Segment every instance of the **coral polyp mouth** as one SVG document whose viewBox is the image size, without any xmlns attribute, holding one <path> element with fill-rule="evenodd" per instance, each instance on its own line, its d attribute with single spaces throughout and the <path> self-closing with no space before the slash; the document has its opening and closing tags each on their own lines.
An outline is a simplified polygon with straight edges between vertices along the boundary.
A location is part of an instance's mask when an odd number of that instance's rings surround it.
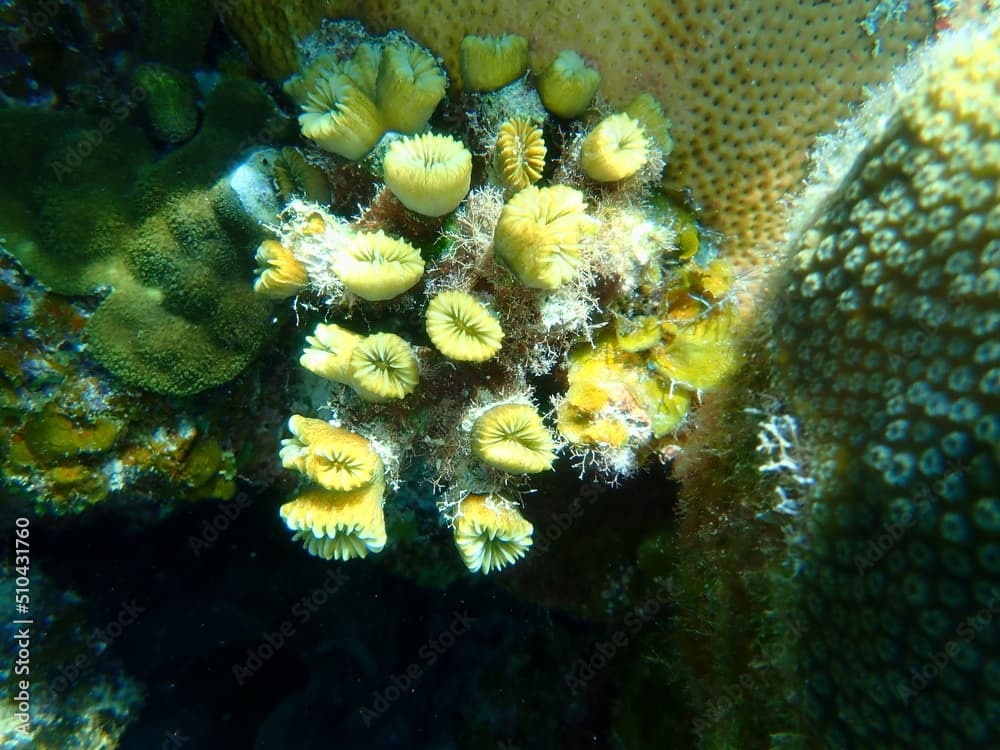
<svg viewBox="0 0 1000 750">
<path fill-rule="evenodd" d="M 462 47 L 463 99 L 442 98 L 439 83 L 446 78 L 434 56 L 397 32 L 379 38 L 348 22 L 327 25 L 304 45 L 303 67 L 284 87 L 302 108 L 302 135 L 314 143 L 306 164 L 326 170 L 334 203 L 322 206 L 294 197 L 286 201 L 275 235 L 259 254 L 258 292 L 274 297 L 295 295 L 297 315 L 312 326 L 299 364 L 327 383 L 322 410 L 337 427 L 376 447 L 387 488 L 399 486 L 402 466 L 423 466 L 444 521 L 454 527 L 460 553 L 469 570 L 490 574 L 513 564 L 529 552 L 531 527 L 518 510 L 535 476 L 554 471 L 560 453 L 607 482 L 634 474 L 655 457 L 674 454 L 688 411 L 733 368 L 733 277 L 701 240 L 695 217 L 656 190 L 672 146 L 669 121 L 652 95 L 638 96 L 621 112 L 613 112 L 599 94 L 600 72 L 575 52 L 565 51 L 530 75 L 528 41 L 519 35 L 465 38 Z M 282 461 L 309 484 L 328 492 L 355 492 L 352 476 L 361 457 L 343 436 L 335 447 L 321 449 L 286 441 Z M 323 556 L 357 556 L 355 533 L 346 525 L 331 538 L 299 536 L 311 553 Z M 314 194 L 324 194 L 291 154 L 281 162 L 283 181 L 293 165 Z M 359 207 L 337 204 L 343 193 L 368 196 Z M 539 405 L 538 387 L 555 392 L 549 404 Z M 410 103 L 413 128 L 386 124 L 406 120 Z M 299 507 L 312 509 L 318 498 L 307 494 Z M 353 116 L 358 128 L 338 129 Z"/>
</svg>

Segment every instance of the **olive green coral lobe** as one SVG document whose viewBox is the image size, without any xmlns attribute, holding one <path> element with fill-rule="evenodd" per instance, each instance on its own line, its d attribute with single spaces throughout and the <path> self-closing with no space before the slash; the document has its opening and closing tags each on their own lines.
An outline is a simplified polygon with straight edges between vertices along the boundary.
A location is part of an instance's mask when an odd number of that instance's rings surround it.
<svg viewBox="0 0 1000 750">
<path fill-rule="evenodd" d="M 269 305 L 250 291 L 253 249 L 263 236 L 222 176 L 255 137 L 280 138 L 281 124 L 268 97 L 254 83 L 237 81 L 220 83 L 208 98 L 204 123 L 194 139 L 155 162 L 150 147 L 135 128 L 103 118 L 66 118 L 53 113 L 12 111 L 0 113 L 0 131 L 14 156 L 14 177 L 25 188 L 21 197 L 4 199 L 0 211 L 13 220 L 9 249 L 31 275 L 59 294 L 91 294 L 111 289 L 85 330 L 89 350 L 103 365 L 128 383 L 161 393 L 185 395 L 227 382 L 245 368 L 266 337 Z"/>
<path fill-rule="evenodd" d="M 773 312 L 777 370 L 781 387 L 800 423 L 815 480 L 802 555 L 802 601 L 807 630 L 802 641 L 807 723 L 834 748 L 932 747 L 996 748 L 1000 732 L 1000 501 L 1000 295 L 1000 148 L 995 131 L 1000 107 L 1000 88 L 985 61 L 1000 59 L 1000 35 L 996 28 L 973 38 L 967 54 L 954 41 L 933 62 L 933 73 L 913 83 L 885 130 L 863 152 L 814 225 L 800 237 Z"/>
</svg>

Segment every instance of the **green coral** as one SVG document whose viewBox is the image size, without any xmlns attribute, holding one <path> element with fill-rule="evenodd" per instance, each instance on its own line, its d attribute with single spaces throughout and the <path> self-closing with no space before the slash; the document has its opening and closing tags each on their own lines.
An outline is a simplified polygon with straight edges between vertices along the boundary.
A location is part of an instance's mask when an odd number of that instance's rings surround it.
<svg viewBox="0 0 1000 750">
<path fill-rule="evenodd" d="M 697 414 L 697 430 L 674 466 L 683 483 L 677 571 L 680 611 L 675 654 L 692 700 L 699 747 L 960 748 L 995 747 L 998 727 L 996 657 L 1000 636 L 996 623 L 1000 570 L 994 563 L 1000 525 L 993 522 L 998 480 L 998 267 L 1000 260 L 1000 97 L 992 71 L 1000 61 L 996 23 L 984 29 L 950 33 L 920 55 L 841 132 L 822 145 L 814 182 L 795 208 L 792 240 L 785 262 L 770 282 L 741 341 L 741 369 Z"/>
<path fill-rule="evenodd" d="M 199 114 L 197 105 L 198 93 L 196 84 L 192 75 L 165 64 L 147 63 L 138 67 L 133 73 L 133 92 L 143 94 L 142 111 L 148 127 L 156 139 L 166 143 L 176 144 L 184 142 L 194 134 L 197 128 Z"/>
<path fill-rule="evenodd" d="M 1000 97 L 994 72 L 1000 64 L 1000 26 L 950 37 L 920 63 L 925 67 L 823 206 L 818 219 L 799 236 L 774 305 L 775 355 L 780 388 L 799 423 L 813 488 L 805 498 L 800 584 L 805 631 L 801 656 L 805 680 L 802 705 L 808 726 L 832 748 L 913 747 L 996 748 L 1000 729 L 1000 631 L 996 616 L 1000 601 L 1000 227 Z"/>
<path fill-rule="evenodd" d="M 141 50 L 147 58 L 188 70 L 198 67 L 202 62 L 215 18 L 216 9 L 214 3 L 207 0 L 143 0 L 141 9 L 140 22 Z"/>
<path fill-rule="evenodd" d="M 47 412 L 31 415 L 26 419 L 22 429 L 22 435 L 25 448 L 42 461 L 51 461 L 83 454 L 102 453 L 110 449 L 121 431 L 121 426 L 112 420 L 98 418 L 91 424 L 78 424 L 64 415 L 54 412 Z"/>
<path fill-rule="evenodd" d="M 279 137 L 282 131 L 269 98 L 253 83 L 236 81 L 219 83 L 207 102 L 205 123 L 190 143 L 155 161 L 147 143 L 135 129 L 101 120 L 56 118 L 52 121 L 72 125 L 46 149 L 35 140 L 50 129 L 49 114 L 11 110 L 0 116 L 0 130 L 14 155 L 12 179 L 27 187 L 21 198 L 9 198 L 4 212 L 21 220 L 37 213 L 37 233 L 19 221 L 9 248 L 31 275 L 55 291 L 66 294 L 87 294 L 112 289 L 88 324 L 85 336 L 95 357 L 125 382 L 162 393 L 186 395 L 224 383 L 242 371 L 258 350 L 268 330 L 269 305 L 249 291 L 253 247 L 263 236 L 225 180 L 219 179 L 248 141 L 247 132 Z"/>
</svg>

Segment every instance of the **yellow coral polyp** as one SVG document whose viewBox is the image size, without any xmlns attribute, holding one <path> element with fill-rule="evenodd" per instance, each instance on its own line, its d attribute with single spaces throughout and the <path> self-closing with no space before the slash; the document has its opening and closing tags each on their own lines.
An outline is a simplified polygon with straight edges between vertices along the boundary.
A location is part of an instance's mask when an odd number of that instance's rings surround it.
<svg viewBox="0 0 1000 750">
<path fill-rule="evenodd" d="M 326 489 L 340 492 L 353 490 L 370 483 L 384 471 L 380 459 L 368 440 L 354 432 L 331 425 L 321 420 L 294 415 L 289 420 L 288 425 L 293 437 L 282 441 L 282 447 L 279 454 L 283 467 L 299 471 Z"/>
<path fill-rule="evenodd" d="M 499 130 L 495 149 L 494 162 L 496 171 L 505 188 L 517 191 L 537 182 L 541 177 L 545 165 L 546 149 L 542 129 L 525 118 L 514 118 L 503 123 Z"/>
<path fill-rule="evenodd" d="M 372 482 L 357 489 L 345 492 L 332 491 L 317 487 L 306 489 L 296 499 L 281 506 L 279 513 L 288 528 L 296 532 L 292 540 L 300 541 L 310 554 L 325 559 L 346 560 L 380 552 L 385 546 L 387 539 L 383 507 L 385 484 L 383 476 L 377 476 Z"/>
<path fill-rule="evenodd" d="M 377 333 L 362 339 L 353 350 L 350 361 L 351 379 L 350 384 L 363 400 L 375 403 L 401 399 L 415 390 L 419 380 L 418 365 L 413 349 L 405 340 L 395 334 Z"/>
<path fill-rule="evenodd" d="M 601 383 L 583 381 L 573 383 L 568 390 L 556 413 L 557 427 L 560 434 L 572 444 L 582 446 L 607 446 L 618 448 L 627 445 L 630 435 L 626 418 L 639 407 L 634 397 L 623 383 L 611 381 Z"/>
<path fill-rule="evenodd" d="M 494 494 L 470 494 L 461 500 L 454 522 L 454 538 L 463 561 L 469 571 L 488 574 L 515 563 L 526 554 L 532 543 L 533 526 L 521 514 L 514 504 L 502 496 Z"/>
<path fill-rule="evenodd" d="M 380 403 L 403 398 L 414 391 L 419 380 L 418 365 L 413 349 L 405 340 L 395 334 L 378 333 L 363 337 L 335 324 L 318 324 L 313 336 L 307 337 L 308 347 L 300 358 L 300 363 L 305 369 L 329 380 L 346 385 L 353 389 L 362 400 L 372 403 Z"/>
<path fill-rule="evenodd" d="M 282 299 L 296 295 L 308 285 L 309 280 L 306 268 L 294 255 L 291 250 L 275 240 L 263 240 L 258 248 L 255 257 L 258 266 L 255 273 L 254 292 L 269 297 Z"/>
<path fill-rule="evenodd" d="M 322 169 L 308 162 L 299 150 L 293 147 L 286 146 L 281 149 L 274 162 L 274 176 L 279 195 L 283 201 L 290 201 L 293 197 L 300 196 L 313 203 L 328 204 L 331 198 L 331 194 L 329 181 Z"/>
<path fill-rule="evenodd" d="M 315 87 L 318 80 L 331 74 L 339 71 L 339 63 L 336 54 L 331 53 L 317 56 L 299 73 L 291 76 L 282 84 L 282 89 L 297 105 L 301 106 L 305 104 Z"/>
<path fill-rule="evenodd" d="M 321 420 L 304 417 L 294 414 L 289 420 L 288 427 L 293 436 L 282 440 L 279 455 L 283 468 L 303 472 L 304 468 L 304 461 L 311 443 L 313 434 L 319 430 L 331 426 Z"/>
<path fill-rule="evenodd" d="M 615 182 L 634 175 L 646 164 L 649 158 L 649 144 L 643 128 L 635 118 L 623 113 L 605 117 L 585 138 L 581 150 L 581 166 L 585 175 L 591 179 L 601 182 Z"/>
<path fill-rule="evenodd" d="M 476 457 L 495 468 L 514 474 L 537 473 L 551 469 L 551 465 L 555 458 L 555 443 L 535 409 L 525 404 L 500 404 L 489 409 L 476 420 L 472 429 L 472 449 Z"/>
<path fill-rule="evenodd" d="M 438 217 L 455 210 L 469 191 L 471 183 L 471 154 L 462 143 L 449 136 L 428 133 L 399 140 L 391 145 L 384 159 L 384 179 L 389 190 L 409 209 L 419 214 L 430 217 Z"/>
<path fill-rule="evenodd" d="M 336 440 L 328 439 L 312 448 L 304 461 L 304 473 L 323 488 L 336 491 L 348 491 L 368 483 L 376 470 L 381 471 L 381 465 L 377 455 L 363 437 L 346 430 L 340 430 Z"/>
<path fill-rule="evenodd" d="M 340 70 L 352 80 L 365 95 L 374 102 L 377 95 L 377 80 L 384 48 L 372 43 L 364 43 L 359 45 L 350 59 L 338 66 Z"/>
<path fill-rule="evenodd" d="M 455 289 L 437 294 L 429 303 L 425 315 L 426 331 L 433 344 L 444 356 L 457 361 L 482 362 L 491 358 L 500 350 L 504 334 L 498 320 L 479 302 L 470 294 Z"/>
<path fill-rule="evenodd" d="M 589 220 L 586 214 L 583 194 L 579 191 L 562 185 L 543 188 L 528 187 L 515 194 L 504 206 L 494 232 L 494 252 L 525 286 L 542 289 L 554 289 L 573 278 L 580 263 L 580 244 L 584 229 Z"/>
<path fill-rule="evenodd" d="M 526 72 L 529 63 L 528 48 L 528 40 L 523 36 L 512 34 L 504 34 L 499 36 L 464 36 L 460 48 L 460 66 L 463 83 L 466 90 L 484 92 L 494 91 L 516 80 Z"/>
<path fill-rule="evenodd" d="M 390 237 L 380 230 L 376 233 L 356 232 L 337 253 L 333 261 L 333 270 L 347 290 L 366 300 L 379 301 L 391 299 L 413 287 L 420 279 L 424 271 L 424 262 L 418 250 L 404 240 Z"/>
<path fill-rule="evenodd" d="M 672 381 L 659 374 L 653 362 L 653 356 L 661 347 L 644 350 L 640 353 L 632 353 L 622 349 L 616 336 L 606 336 L 596 346 L 579 348 L 570 354 L 568 374 L 569 388 L 556 413 L 558 432 L 573 445 L 587 447 L 609 446 L 616 449 L 631 441 L 639 448 L 674 431 L 683 423 L 690 406 L 691 393 L 679 384 L 675 389 Z M 651 337 L 651 328 L 645 332 Z"/>
<path fill-rule="evenodd" d="M 661 343 L 662 337 L 662 324 L 655 316 L 644 316 L 636 320 L 620 319 L 615 320 L 615 331 L 618 346 L 625 351 L 633 353 L 647 350 Z"/>
<path fill-rule="evenodd" d="M 368 154 L 381 137 L 385 129 L 375 103 L 351 78 L 343 74 L 334 74 L 317 80 L 313 89 L 302 107 L 303 112 L 298 119 L 303 135 L 317 143 L 321 148 L 351 160 L 357 160 Z"/>
<path fill-rule="evenodd" d="M 665 115 L 661 104 L 651 95 L 647 93 L 637 95 L 622 111 L 639 122 L 647 136 L 652 139 L 665 157 L 673 150 L 673 140 L 669 132 L 672 123 Z"/>
<path fill-rule="evenodd" d="M 447 79 L 434 57 L 425 50 L 414 45 L 390 45 L 383 49 L 375 85 L 375 101 L 386 129 L 403 133 L 413 133 L 424 127 L 445 94 Z"/>
<path fill-rule="evenodd" d="M 539 76 L 536 84 L 538 92 L 545 107 L 551 112 L 561 118 L 577 118 L 586 111 L 594 97 L 600 84 L 601 77 L 597 70 L 587 65 L 579 54 L 571 50 L 563 50 Z"/>
<path fill-rule="evenodd" d="M 680 328 L 676 336 L 669 342 L 650 350 L 650 361 L 656 373 L 669 382 L 682 384 L 695 391 L 709 390 L 724 380 L 737 366 L 737 348 L 733 342 L 735 318 L 735 308 L 726 307 Z"/>
<path fill-rule="evenodd" d="M 300 357 L 300 365 L 314 374 L 332 381 L 349 384 L 351 379 L 351 358 L 356 347 L 363 337 L 335 324 L 321 324 L 316 325 L 314 334 L 306 339 L 308 346 Z"/>
</svg>

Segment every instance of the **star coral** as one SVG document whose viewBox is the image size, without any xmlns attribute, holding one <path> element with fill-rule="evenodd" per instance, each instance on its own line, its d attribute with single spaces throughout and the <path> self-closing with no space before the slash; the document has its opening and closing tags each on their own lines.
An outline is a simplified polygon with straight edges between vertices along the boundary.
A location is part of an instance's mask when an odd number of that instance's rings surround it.
<svg viewBox="0 0 1000 750">
<path fill-rule="evenodd" d="M 795 0 L 749 6 L 730 0 L 702 0 L 696 3 L 628 0 L 612 15 L 604 5 L 586 0 L 568 0 L 555 13 L 546 3 L 529 4 L 510 14 L 507 0 L 463 0 L 445 5 L 424 1 L 403 4 L 378 0 L 326 9 L 326 18 L 357 17 L 377 31 L 403 28 L 439 53 L 450 76 L 460 76 L 460 42 L 465 35 L 495 32 L 498 17 L 504 19 L 505 30 L 531 38 L 530 61 L 536 72 L 569 46 L 594 62 L 603 75 L 602 93 L 618 108 L 645 89 L 663 103 L 677 143 L 673 168 L 666 176 L 670 189 L 688 189 L 708 214 L 707 224 L 731 238 L 726 257 L 744 272 L 774 260 L 784 236 L 786 217 L 780 209 L 782 197 L 800 186 L 808 165 L 807 154 L 817 136 L 835 129 L 870 87 L 888 79 L 894 66 L 905 61 L 914 46 L 948 23 L 949 10 L 981 3 L 892 3 L 851 0 L 835 3 L 805 3 Z M 296 40 L 304 38 L 305 10 L 278 13 L 264 1 L 248 2 L 224 13 L 245 43 L 266 66 L 294 55 Z M 269 20 L 266 34 L 260 34 L 260 20 Z M 871 11 L 893 9 L 879 19 Z M 314 10 L 315 0 L 304 6 Z"/>
<path fill-rule="evenodd" d="M 988 22 L 959 26 L 925 47 L 836 134 L 820 143 L 808 189 L 793 206 L 794 223 L 784 260 L 765 301 L 768 312 L 740 344 L 747 362 L 721 404 L 698 414 L 700 442 L 682 456 L 683 508 L 687 523 L 681 543 L 682 575 L 697 584 L 684 596 L 685 626 L 709 635 L 684 661 L 710 665 L 695 680 L 698 693 L 764 663 L 769 673 L 722 722 L 702 722 L 703 742 L 756 746 L 778 732 L 803 744 L 833 748 L 926 747 L 988 748 L 996 745 L 996 600 L 1000 571 L 995 562 L 1000 524 L 996 522 L 1000 396 L 996 387 L 1000 218 L 1000 162 L 996 126 L 1000 89 L 990 71 L 1000 58 L 1000 27 L 995 13 Z M 720 536 L 732 541 L 722 553 L 704 542 Z"/>
<path fill-rule="evenodd" d="M 269 333 L 270 302 L 251 291 L 252 251 L 266 234 L 226 174 L 244 147 L 247 127 L 280 130 L 273 104 L 260 87 L 248 81 L 222 81 L 209 93 L 200 132 L 182 145 L 156 160 L 140 132 L 126 123 L 105 136 L 98 128 L 101 119 L 15 109 L 5 110 L 0 129 L 12 150 L 11 176 L 26 188 L 11 199 L 20 212 L 35 219 L 24 231 L 9 226 L 20 235 L 10 250 L 31 275 L 61 294 L 102 294 L 102 301 L 86 324 L 87 352 L 123 382 L 163 394 L 189 395 L 229 382 L 252 361 Z M 90 146 L 88 158 L 71 163 L 83 133 L 101 134 Z M 42 159 L 58 168 L 38 170 Z"/>
<path fill-rule="evenodd" d="M 1000 576 L 997 479 L 1000 475 L 1000 308 L 1000 87 L 990 71 L 1000 64 L 1000 23 L 955 33 L 922 55 L 900 79 L 894 98 L 871 104 L 885 108 L 863 124 L 864 146 L 837 184 L 820 196 L 816 220 L 803 226 L 793 240 L 773 312 L 776 373 L 809 454 L 813 483 L 801 503 L 807 512 L 800 581 L 804 624 L 803 665 L 808 678 L 803 702 L 808 724 L 837 747 L 914 744 L 984 748 L 997 744 L 991 693 L 999 686 L 990 668 L 997 630 L 991 623 L 966 642 L 936 680 L 914 680 L 932 654 L 945 653 L 970 614 L 995 605 Z M 899 529 L 884 550 L 880 539 L 887 529 Z M 957 715 L 941 708 L 961 704 Z"/>
<path fill-rule="evenodd" d="M 463 559 L 472 570 L 496 571 L 527 553 L 531 525 L 516 510 L 537 475 L 553 470 L 562 451 L 604 481 L 615 482 L 679 451 L 688 412 L 735 364 L 729 348 L 735 327 L 734 280 L 689 213 L 655 190 L 669 145 L 669 124 L 651 96 L 636 101 L 636 116 L 610 113 L 589 88 L 583 105 L 637 133 L 642 159 L 633 176 L 612 187 L 587 178 L 579 166 L 585 137 L 595 126 L 567 117 L 558 122 L 545 112 L 529 74 L 490 91 L 467 92 L 461 102 L 444 101 L 422 135 L 389 135 L 356 165 L 311 150 L 310 161 L 324 169 L 335 187 L 333 207 L 296 199 L 287 202 L 274 228 L 276 240 L 305 271 L 308 283 L 295 296 L 295 310 L 314 327 L 300 358 L 302 367 L 328 382 L 311 384 L 313 406 L 340 429 L 366 436 L 384 466 L 390 531 L 394 512 L 415 513 L 402 473 L 407 466 L 431 485 L 441 522 L 454 528 Z M 326 24 L 306 42 L 304 71 L 285 86 L 296 97 L 333 69 L 367 92 L 377 85 L 377 59 L 385 60 L 385 44 L 408 45 L 399 34 L 373 39 L 355 24 Z M 300 538 L 312 552 L 332 553 L 299 519 Z M 539 405 L 539 392 L 549 391 L 552 412 Z M 356 214 L 342 197 L 344 191 L 360 200 Z M 378 263 L 368 250 L 385 245 L 387 255 Z M 396 285 L 397 265 L 413 272 Z M 289 458 L 289 467 L 300 472 L 308 468 Z M 594 71 L 580 73 L 593 84 Z"/>
<path fill-rule="evenodd" d="M 0 304 L 6 335 L 0 359 L 0 411 L 5 415 L 0 430 L 0 481 L 10 502 L 27 503 L 42 517 L 107 511 L 127 513 L 139 523 L 210 497 L 238 505 L 236 474 L 264 474 L 272 459 L 273 442 L 262 435 L 259 393 L 269 385 L 250 374 L 214 408 L 187 403 L 124 385 L 97 363 L 80 356 L 86 349 L 82 335 L 95 303 L 91 298 L 76 299 L 52 293 L 26 276 L 10 255 L 0 254 Z"/>
</svg>

